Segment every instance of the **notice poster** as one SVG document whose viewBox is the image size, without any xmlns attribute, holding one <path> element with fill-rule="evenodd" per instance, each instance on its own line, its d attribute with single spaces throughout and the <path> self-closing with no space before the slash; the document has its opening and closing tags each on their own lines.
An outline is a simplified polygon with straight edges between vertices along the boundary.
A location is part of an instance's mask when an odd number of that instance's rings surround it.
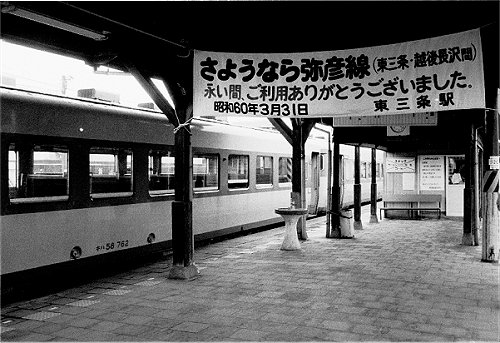
<svg viewBox="0 0 500 343">
<path fill-rule="evenodd" d="M 390 173 L 415 173 L 415 158 L 413 157 L 386 157 L 386 164 L 387 172 Z"/>
<path fill-rule="evenodd" d="M 195 50 L 193 70 L 193 116 L 245 116 L 275 118 L 301 118 L 347 116 L 376 116 L 381 115 L 431 112 L 485 107 L 483 63 L 480 31 L 477 29 L 444 36 L 380 46 L 332 51 L 289 53 L 247 53 L 215 52 Z"/>
<path fill-rule="evenodd" d="M 444 156 L 421 156 L 419 165 L 420 183 L 420 191 L 440 191 L 444 190 L 445 184 L 445 173 Z"/>
</svg>

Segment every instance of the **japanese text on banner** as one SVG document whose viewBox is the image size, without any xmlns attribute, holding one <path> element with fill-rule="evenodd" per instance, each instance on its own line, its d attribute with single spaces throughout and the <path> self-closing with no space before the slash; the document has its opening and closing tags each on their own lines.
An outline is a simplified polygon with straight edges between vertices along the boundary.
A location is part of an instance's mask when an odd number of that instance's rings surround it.
<svg viewBox="0 0 500 343">
<path fill-rule="evenodd" d="M 379 115 L 479 108 L 484 108 L 484 80 L 480 34 L 478 29 L 455 34 L 410 42 L 374 47 L 346 50 L 287 54 L 250 54 L 195 51 L 194 66 L 194 116 L 215 116 L 222 115 L 278 117 L 323 117 L 345 115 Z"/>
</svg>

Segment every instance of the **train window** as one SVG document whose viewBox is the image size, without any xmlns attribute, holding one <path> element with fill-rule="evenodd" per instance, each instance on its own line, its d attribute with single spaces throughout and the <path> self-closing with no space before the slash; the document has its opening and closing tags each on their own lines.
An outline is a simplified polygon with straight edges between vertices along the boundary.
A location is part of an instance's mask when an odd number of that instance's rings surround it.
<svg viewBox="0 0 500 343">
<path fill-rule="evenodd" d="M 228 162 L 228 185 L 229 189 L 248 188 L 249 186 L 249 156 L 245 155 L 229 155 Z"/>
<path fill-rule="evenodd" d="M 273 158 L 269 156 L 257 156 L 256 165 L 256 185 L 263 187 L 268 187 L 272 186 L 273 182 Z"/>
<path fill-rule="evenodd" d="M 322 172 L 325 168 L 325 154 L 320 154 L 320 169 Z"/>
<path fill-rule="evenodd" d="M 90 193 L 93 198 L 115 197 L 130 196 L 133 194 L 132 163 L 132 152 L 130 149 L 116 148 L 101 148 L 93 147 L 90 151 Z"/>
<path fill-rule="evenodd" d="M 366 162 L 367 174 L 366 172 L 367 176 L 365 177 L 370 178 L 371 178 L 372 171 L 371 167 L 371 163 L 369 161 L 367 164 Z"/>
<path fill-rule="evenodd" d="M 150 195 L 156 195 L 173 194 L 175 187 L 174 181 L 175 169 L 175 159 L 171 151 L 150 151 L 149 156 L 149 191 Z"/>
<path fill-rule="evenodd" d="M 193 187 L 194 191 L 200 192 L 205 191 L 213 191 L 219 189 L 219 160 L 218 155 L 203 154 L 205 155 L 193 155 Z"/>
<path fill-rule="evenodd" d="M 292 179 L 292 159 L 290 158 L 284 157 L 280 157 L 279 160 L 279 183 L 281 184 L 290 183 Z"/>
<path fill-rule="evenodd" d="M 68 199 L 69 192 L 68 173 L 68 149 L 62 146 L 42 145 L 31 146 L 10 144 L 9 149 L 8 177 L 9 179 L 9 195 L 11 203 L 41 202 L 52 201 L 63 201 Z"/>
<path fill-rule="evenodd" d="M 367 176 L 367 164 L 366 162 L 362 162 L 360 168 L 360 178 L 366 178 Z"/>
</svg>

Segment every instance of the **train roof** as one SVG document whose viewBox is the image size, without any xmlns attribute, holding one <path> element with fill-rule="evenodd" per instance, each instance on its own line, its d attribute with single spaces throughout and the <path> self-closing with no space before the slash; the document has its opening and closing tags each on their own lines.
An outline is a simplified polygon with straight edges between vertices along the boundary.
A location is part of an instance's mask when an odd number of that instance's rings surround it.
<svg viewBox="0 0 500 343">
<path fill-rule="evenodd" d="M 162 112 L 144 108 L 135 108 L 93 99 L 77 98 L 54 95 L 5 87 L 0 87 L 1 104 L 2 108 L 1 121 L 1 132 L 21 134 L 76 138 L 173 145 L 173 127 Z M 193 144 L 206 147 L 218 147 L 223 146 L 237 150 L 255 150 L 256 145 L 263 149 L 278 152 L 291 152 L 291 148 L 280 133 L 272 129 L 242 126 L 206 118 L 192 118 L 191 127 L 193 133 Z M 311 139 L 308 145 L 319 145 L 326 150 L 327 144 L 326 140 L 318 139 Z"/>
</svg>

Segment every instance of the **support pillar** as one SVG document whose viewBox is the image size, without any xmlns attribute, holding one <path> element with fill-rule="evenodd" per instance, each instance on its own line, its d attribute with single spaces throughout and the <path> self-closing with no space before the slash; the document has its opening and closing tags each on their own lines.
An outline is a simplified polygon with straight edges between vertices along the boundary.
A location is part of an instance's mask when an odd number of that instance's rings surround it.
<svg viewBox="0 0 500 343">
<path fill-rule="evenodd" d="M 292 130 L 280 119 L 269 118 L 269 120 L 272 124 L 292 146 L 292 185 L 291 202 L 293 207 L 300 208 L 307 208 L 306 196 L 305 195 L 305 144 L 310 132 L 317 121 L 310 119 L 292 119 Z M 299 219 L 297 226 L 297 233 L 300 239 L 307 240 L 306 223 L 307 214 Z"/>
<path fill-rule="evenodd" d="M 482 159 L 480 163 L 479 156 L 479 152 L 483 153 L 482 147 L 480 152 L 479 147 L 477 143 L 478 137 L 478 129 L 476 129 L 475 134 L 476 145 L 475 149 L 474 160 L 474 166 L 475 192 L 476 196 L 475 201 L 475 210 L 474 217 L 475 221 L 474 228 L 472 233 L 473 237 L 474 246 L 479 246 L 480 242 L 479 236 L 479 232 L 482 226 L 481 197 L 482 197 L 481 182 L 481 177 L 483 168 Z"/>
<path fill-rule="evenodd" d="M 190 126 L 187 122 L 192 116 L 192 92 L 185 89 L 192 90 L 192 86 L 185 88 L 175 81 L 164 78 L 164 83 L 175 104 L 175 109 L 173 109 L 161 92 L 157 88 L 145 71 L 137 68 L 133 63 L 129 63 L 127 67 L 155 103 L 177 129 L 174 133 L 175 137 L 175 197 L 172 206 L 172 235 L 173 265 L 169 273 L 169 278 L 176 279 L 192 279 L 200 273 L 193 261 L 194 244 L 192 222 L 192 176 L 193 172 L 192 163 L 192 152 Z"/>
<path fill-rule="evenodd" d="M 291 199 L 295 207 L 307 208 L 305 180 L 305 143 L 311 131 L 315 124 L 315 120 L 307 119 L 302 120 L 296 119 L 291 121 L 293 126 L 292 135 L 292 192 Z M 306 228 L 306 223 L 307 213 L 299 219 L 297 226 L 297 232 L 300 240 L 308 240 Z"/>
<path fill-rule="evenodd" d="M 194 250 L 194 242 L 192 222 L 193 173 L 192 148 L 190 126 L 187 122 L 192 115 L 192 97 L 188 97 L 185 90 L 178 84 L 173 85 L 166 85 L 169 89 L 176 101 L 176 111 L 180 124 L 184 124 L 175 133 L 175 147 L 174 151 L 175 163 L 175 197 L 172 206 L 172 230 L 173 252 L 173 264 L 169 274 L 169 279 L 191 279 L 195 277 L 200 273 L 194 262 L 193 258 Z"/>
<path fill-rule="evenodd" d="M 331 220 L 332 200 L 332 191 L 331 193 L 332 185 L 332 161 L 333 163 L 331 144 L 333 143 L 330 137 L 330 132 L 328 135 L 328 157 L 327 180 L 327 207 L 326 214 L 327 212 L 326 219 L 326 238 L 330 238 L 332 230 Z"/>
<path fill-rule="evenodd" d="M 305 175 L 305 144 L 303 144 L 303 138 L 302 125 L 298 124 L 294 125 L 293 132 L 292 159 L 292 187 L 291 202 L 293 207 L 298 208 L 306 208 L 305 197 Z M 306 224 L 305 215 L 298 219 L 297 228 L 297 233 L 300 240 L 307 240 Z"/>
<path fill-rule="evenodd" d="M 499 193 L 498 192 L 486 192 L 484 197 L 483 212 L 482 257 L 481 261 L 497 263 L 499 262 L 500 249 L 500 218 L 499 214 L 500 210 L 500 204 Z M 490 156 L 499 156 L 498 111 L 488 110 L 486 111 L 487 119 L 486 126 L 487 130 L 486 143 L 485 147 L 489 148 L 485 152 L 485 165 L 489 166 L 488 160 Z"/>
<path fill-rule="evenodd" d="M 472 246 L 474 243 L 473 231 L 475 231 L 476 219 L 476 211 L 475 204 L 476 192 L 475 171 L 476 167 L 474 161 L 476 153 L 476 130 L 474 121 L 472 121 L 470 128 L 470 134 L 469 147 L 465 155 L 466 166 L 467 170 L 464 192 L 464 207 L 463 230 L 462 245 Z"/>
<path fill-rule="evenodd" d="M 361 195 L 360 172 L 360 146 L 355 146 L 354 163 L 354 184 L 353 188 L 354 194 L 354 230 L 362 230 L 363 228 L 361 217 Z"/>
<path fill-rule="evenodd" d="M 340 184 L 340 147 L 338 142 L 334 141 L 333 152 L 333 175 L 332 198 L 331 225 L 331 238 L 341 238 L 340 223 L 341 201 L 340 197 L 341 193 Z"/>
<path fill-rule="evenodd" d="M 193 174 L 192 155 L 191 136 L 189 132 L 189 125 L 175 132 L 175 200 L 172 204 L 172 231 L 173 251 L 173 265 L 170 271 L 169 278 L 174 279 L 190 279 L 198 275 L 199 272 L 193 261 L 194 244 L 192 222 L 192 189 Z M 183 124 L 187 117 L 185 111 L 181 116 L 178 110 L 179 119 Z"/>
<path fill-rule="evenodd" d="M 371 200 L 370 205 L 371 203 L 370 210 L 370 223 L 378 223 L 377 210 L 377 192 L 376 173 L 377 169 L 376 168 L 377 164 L 376 157 L 376 148 L 372 148 L 371 151 Z"/>
<path fill-rule="evenodd" d="M 485 73 L 484 77 L 486 108 L 486 132 L 484 142 L 484 156 L 483 163 L 485 171 L 491 171 L 488 161 L 491 156 L 499 156 L 498 112 L 500 99 L 500 85 L 498 77 L 499 71 L 499 54 L 498 47 L 499 35 L 498 28 L 493 25 L 481 28 L 481 36 L 484 58 L 483 60 Z M 500 234 L 500 220 L 499 216 L 500 208 L 499 192 L 484 192 L 483 213 L 482 248 L 482 261 L 498 263 L 500 252 L 499 246 Z"/>
</svg>

